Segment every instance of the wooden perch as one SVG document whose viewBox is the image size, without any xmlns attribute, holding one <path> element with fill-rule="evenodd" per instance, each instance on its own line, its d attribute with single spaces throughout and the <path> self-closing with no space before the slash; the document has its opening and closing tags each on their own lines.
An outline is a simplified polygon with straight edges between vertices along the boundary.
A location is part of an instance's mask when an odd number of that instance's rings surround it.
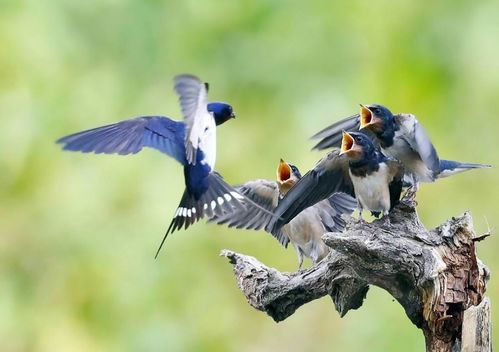
<svg viewBox="0 0 499 352">
<path fill-rule="evenodd" d="M 401 202 L 387 218 L 368 223 L 351 219 L 342 233 L 328 233 L 323 236 L 325 243 L 332 248 L 330 255 L 313 267 L 294 273 L 283 273 L 264 265 L 254 258 L 227 250 L 222 251 L 221 255 L 228 257 L 233 266 L 238 285 L 251 306 L 268 314 L 277 322 L 284 320 L 306 303 L 326 295 L 331 296 L 338 312 L 343 316 L 350 310 L 361 306 L 371 284 L 385 289 L 401 304 L 412 323 L 424 332 L 427 351 L 491 351 L 490 318 L 490 304 L 484 295 L 490 271 L 476 258 L 475 243 L 484 238 L 475 236 L 471 217 L 468 212 L 430 231 L 426 230 L 420 222 L 414 204 Z"/>
</svg>

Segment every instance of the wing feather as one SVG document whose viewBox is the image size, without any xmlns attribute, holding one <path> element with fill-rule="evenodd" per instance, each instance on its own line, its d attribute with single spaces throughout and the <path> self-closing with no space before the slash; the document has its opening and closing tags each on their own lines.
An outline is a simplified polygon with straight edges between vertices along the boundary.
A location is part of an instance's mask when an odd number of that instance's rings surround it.
<svg viewBox="0 0 499 352">
<path fill-rule="evenodd" d="M 312 149 L 322 150 L 328 148 L 338 148 L 341 146 L 342 134 L 343 130 L 351 132 L 355 132 L 359 130 L 360 126 L 360 114 L 356 114 L 351 116 L 334 123 L 320 131 L 311 137 L 313 139 L 321 139 Z"/>
<path fill-rule="evenodd" d="M 102 153 L 109 154 L 116 154 L 125 155 L 138 153 L 144 146 L 156 149 L 174 158 L 181 163 L 185 164 L 185 154 L 183 142 L 184 136 L 184 124 L 162 116 L 145 116 L 127 120 L 116 123 L 79 132 L 60 138 L 56 143 L 63 144 L 63 150 L 77 151 L 88 153 L 92 152 L 98 154 Z"/>
<path fill-rule="evenodd" d="M 338 150 L 334 150 L 325 156 L 315 167 L 302 177 L 280 202 L 274 212 L 274 216 L 268 228 L 270 232 L 278 230 L 305 209 L 325 199 L 338 192 L 344 192 L 354 197 L 354 192 L 353 187 L 348 170 L 348 161 L 345 156 L 340 156 Z"/>
<path fill-rule="evenodd" d="M 228 214 L 224 214 L 221 216 L 215 216 L 209 220 L 220 224 L 224 224 L 230 227 L 258 230 L 265 229 L 268 225 L 273 217 L 271 213 L 277 205 L 279 193 L 276 182 L 261 179 L 250 181 L 235 188 L 238 192 L 260 206 L 262 209 L 255 207 L 250 207 L 238 209 Z M 289 238 L 279 230 L 271 234 L 285 247 L 289 242 Z M 270 212 L 266 212 L 262 210 L 264 209 Z"/>
<path fill-rule="evenodd" d="M 175 83 L 174 87 L 179 97 L 179 101 L 184 118 L 184 122 L 186 126 L 185 141 L 186 159 L 189 164 L 196 165 L 196 154 L 198 149 L 202 143 L 206 130 L 214 126 L 214 121 L 212 115 L 208 112 L 207 107 L 208 102 L 207 99 L 208 85 L 201 81 L 198 77 L 187 74 L 175 76 Z"/>
<path fill-rule="evenodd" d="M 390 172 L 389 186 L 390 200 L 390 210 L 399 202 L 401 193 L 402 191 L 404 175 L 404 168 L 401 162 L 395 159 L 389 158 L 386 161 L 386 163 Z"/>
<path fill-rule="evenodd" d="M 418 153 L 425 164 L 436 176 L 440 170 L 440 161 L 436 150 L 423 126 L 419 123 L 414 115 L 410 114 L 399 114 L 394 116 L 396 122 L 403 131 L 402 135 L 404 139 L 416 153 Z"/>
</svg>

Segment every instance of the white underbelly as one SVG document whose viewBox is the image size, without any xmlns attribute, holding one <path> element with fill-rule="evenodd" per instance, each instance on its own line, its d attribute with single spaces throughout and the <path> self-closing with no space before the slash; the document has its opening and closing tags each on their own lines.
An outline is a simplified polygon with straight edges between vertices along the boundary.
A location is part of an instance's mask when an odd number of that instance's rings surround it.
<svg viewBox="0 0 499 352">
<path fill-rule="evenodd" d="M 212 120 L 204 133 L 203 137 L 199 143 L 199 147 L 204 153 L 204 158 L 203 163 L 209 165 L 212 170 L 215 168 L 216 154 L 216 125 L 213 119 Z"/>
<path fill-rule="evenodd" d="M 388 184 L 389 183 L 388 174 L 388 169 L 385 164 L 381 164 L 378 171 L 366 176 L 362 177 L 355 176 L 350 173 L 356 196 L 362 207 L 367 210 L 385 212 L 389 211 L 390 207 L 390 196 Z"/>
</svg>

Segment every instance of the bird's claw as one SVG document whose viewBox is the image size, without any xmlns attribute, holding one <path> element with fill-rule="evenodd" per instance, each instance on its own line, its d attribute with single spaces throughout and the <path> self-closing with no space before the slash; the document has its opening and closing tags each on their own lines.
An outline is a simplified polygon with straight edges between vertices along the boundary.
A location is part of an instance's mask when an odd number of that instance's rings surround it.
<svg viewBox="0 0 499 352">
<path fill-rule="evenodd" d="M 407 189 L 402 199 L 404 202 L 411 203 L 415 202 L 415 200 L 417 193 L 417 188 L 413 187 L 411 187 Z"/>
<path fill-rule="evenodd" d="M 300 268 L 299 266 L 296 272 L 298 274 L 302 274 L 305 270 L 306 272 L 306 268 L 304 268 L 300 266 Z"/>
</svg>

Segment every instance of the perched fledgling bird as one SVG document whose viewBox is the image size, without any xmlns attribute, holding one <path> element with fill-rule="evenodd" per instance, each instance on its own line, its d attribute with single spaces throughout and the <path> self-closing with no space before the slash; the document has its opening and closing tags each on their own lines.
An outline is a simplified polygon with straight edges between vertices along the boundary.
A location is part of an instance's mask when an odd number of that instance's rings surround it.
<svg viewBox="0 0 499 352">
<path fill-rule="evenodd" d="M 63 150 L 125 155 L 138 153 L 144 147 L 154 148 L 174 158 L 183 165 L 186 188 L 174 216 L 157 252 L 157 256 L 168 234 L 183 227 L 187 228 L 204 216 L 222 215 L 239 209 L 251 202 L 236 191 L 214 170 L 216 155 L 216 127 L 235 117 L 232 106 L 222 102 L 207 102 L 208 85 L 192 75 L 185 74 L 176 76 L 174 80 L 174 88 L 178 95 L 184 121 L 175 121 L 163 116 L 143 116 L 80 132 L 60 138 L 57 143 L 63 144 Z"/>
<path fill-rule="evenodd" d="M 330 197 L 304 210 L 297 216 L 281 229 L 273 233 L 273 234 L 285 248 L 291 241 L 297 252 L 300 269 L 302 267 L 304 257 L 310 258 L 315 265 L 329 253 L 329 247 L 322 241 L 321 236 L 327 232 L 337 232 L 342 231 L 345 225 L 342 214 L 350 215 L 356 207 L 356 200 L 345 193 L 335 193 Z M 266 209 L 272 211 L 276 208 L 279 202 L 300 179 L 301 175 L 297 167 L 281 159 L 277 169 L 276 181 L 260 179 L 248 182 L 236 188 L 239 192 Z M 273 217 L 256 208 L 239 209 L 232 213 L 221 216 L 216 216 L 209 220 L 221 224 L 226 224 L 230 227 L 242 228 L 268 231 L 267 226 Z"/>
<path fill-rule="evenodd" d="M 382 212 L 385 217 L 399 200 L 402 187 L 403 167 L 398 161 L 385 156 L 377 149 L 368 136 L 359 132 L 343 132 L 341 151 L 335 150 L 331 152 L 318 162 L 314 168 L 301 178 L 282 200 L 274 211 L 274 217 L 269 225 L 269 229 L 274 232 L 293 219 L 305 209 L 329 197 L 336 192 L 344 192 L 357 199 L 360 220 L 364 209 L 372 212 L 376 217 Z"/>
<path fill-rule="evenodd" d="M 372 104 L 367 106 L 361 105 L 359 114 L 344 119 L 324 129 L 311 138 L 321 139 L 314 148 L 320 150 L 330 147 L 338 147 L 343 130 L 352 131 L 361 130 L 370 133 L 385 155 L 392 157 L 403 163 L 407 180 L 412 186 L 411 191 L 414 195 L 418 188 L 419 182 L 432 182 L 438 179 L 476 168 L 487 168 L 491 165 L 469 163 L 447 160 L 440 160 L 436 151 L 424 128 L 412 114 L 399 114 L 393 115 L 391 111 L 383 105 Z"/>
</svg>

